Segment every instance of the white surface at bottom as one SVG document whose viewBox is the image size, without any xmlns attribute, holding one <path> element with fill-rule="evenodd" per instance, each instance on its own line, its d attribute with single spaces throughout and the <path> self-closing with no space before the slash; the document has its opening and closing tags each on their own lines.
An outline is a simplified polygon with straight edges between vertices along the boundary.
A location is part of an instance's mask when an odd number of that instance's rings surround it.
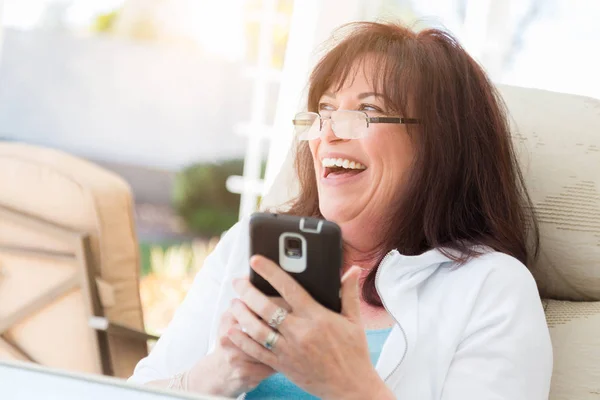
<svg viewBox="0 0 600 400">
<path fill-rule="evenodd" d="M 209 400 L 219 400 L 215 397 L 173 393 L 165 391 L 146 388 L 129 384 L 122 380 L 100 376 L 77 374 L 61 371 L 52 370 L 29 364 L 22 363 L 4 362 L 0 361 L 0 400 L 83 400 L 179 400 L 186 399 Z"/>
</svg>

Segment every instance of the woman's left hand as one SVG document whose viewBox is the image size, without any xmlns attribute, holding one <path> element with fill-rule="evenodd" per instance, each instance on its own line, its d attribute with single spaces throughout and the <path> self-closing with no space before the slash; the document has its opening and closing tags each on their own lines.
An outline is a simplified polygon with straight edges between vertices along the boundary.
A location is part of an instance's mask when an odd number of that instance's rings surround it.
<svg viewBox="0 0 600 400">
<path fill-rule="evenodd" d="M 234 300 L 231 310 L 245 332 L 234 328 L 229 331 L 230 340 L 244 352 L 280 372 L 304 390 L 323 399 L 379 398 L 394 398 L 371 364 L 366 336 L 361 323 L 359 284 L 360 267 L 353 267 L 342 277 L 342 314 L 330 311 L 317 302 L 290 276 L 272 261 L 260 256 L 253 256 L 250 263 L 253 269 L 274 287 L 289 305 L 288 314 L 278 328 L 279 337 L 272 349 L 268 350 L 263 346 L 273 329 L 264 322 L 270 320 L 280 306 L 253 286 L 247 278 L 234 281 L 234 288 L 241 298 Z"/>
</svg>

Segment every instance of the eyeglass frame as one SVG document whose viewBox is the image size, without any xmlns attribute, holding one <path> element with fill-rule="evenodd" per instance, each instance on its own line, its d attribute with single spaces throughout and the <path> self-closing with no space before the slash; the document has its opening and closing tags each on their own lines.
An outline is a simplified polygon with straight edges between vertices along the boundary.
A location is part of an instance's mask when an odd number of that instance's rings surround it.
<svg viewBox="0 0 600 400">
<path fill-rule="evenodd" d="M 415 118 L 393 117 L 389 116 L 381 117 L 369 117 L 367 113 L 363 111 L 355 110 L 336 110 L 331 112 L 339 111 L 343 111 L 364 114 L 367 125 L 367 130 L 371 123 L 382 123 L 405 124 L 416 124 L 420 123 L 420 120 Z M 310 120 L 298 120 L 297 117 L 302 114 L 307 115 L 307 114 L 316 115 L 319 120 L 320 124 L 319 132 L 322 132 L 324 120 L 331 120 L 331 116 L 325 117 L 321 116 L 319 113 L 313 112 L 301 112 L 296 114 L 292 122 L 295 127 L 298 122 L 307 122 Z M 307 125 L 309 124 L 297 124 L 299 125 Z M 311 125 L 315 122 L 313 121 L 310 125 Z"/>
</svg>

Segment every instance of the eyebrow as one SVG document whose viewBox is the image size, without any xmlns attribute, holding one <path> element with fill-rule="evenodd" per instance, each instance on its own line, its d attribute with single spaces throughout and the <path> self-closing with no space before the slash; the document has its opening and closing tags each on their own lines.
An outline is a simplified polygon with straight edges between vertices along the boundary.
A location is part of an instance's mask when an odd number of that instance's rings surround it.
<svg viewBox="0 0 600 400">
<path fill-rule="evenodd" d="M 360 100 L 373 96 L 374 97 L 379 97 L 383 98 L 385 97 L 381 94 L 374 92 L 364 92 L 366 93 L 361 93 L 356 97 Z M 323 95 L 335 99 L 336 97 L 337 96 L 333 93 L 329 92 L 324 92 Z"/>
</svg>

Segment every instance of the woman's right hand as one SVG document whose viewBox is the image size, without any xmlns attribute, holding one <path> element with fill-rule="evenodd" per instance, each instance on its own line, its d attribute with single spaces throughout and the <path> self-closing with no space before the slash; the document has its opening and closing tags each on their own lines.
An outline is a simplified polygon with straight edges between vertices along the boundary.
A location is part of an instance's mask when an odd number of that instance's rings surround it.
<svg viewBox="0 0 600 400">
<path fill-rule="evenodd" d="M 188 373 L 187 382 L 188 390 L 201 393 L 230 397 L 236 397 L 242 393 L 252 390 L 263 380 L 275 373 L 273 369 L 249 356 L 232 343 L 228 337 L 229 329 L 242 329 L 229 310 L 221 316 L 219 328 L 219 337 L 215 351 L 200 360 Z"/>
</svg>

